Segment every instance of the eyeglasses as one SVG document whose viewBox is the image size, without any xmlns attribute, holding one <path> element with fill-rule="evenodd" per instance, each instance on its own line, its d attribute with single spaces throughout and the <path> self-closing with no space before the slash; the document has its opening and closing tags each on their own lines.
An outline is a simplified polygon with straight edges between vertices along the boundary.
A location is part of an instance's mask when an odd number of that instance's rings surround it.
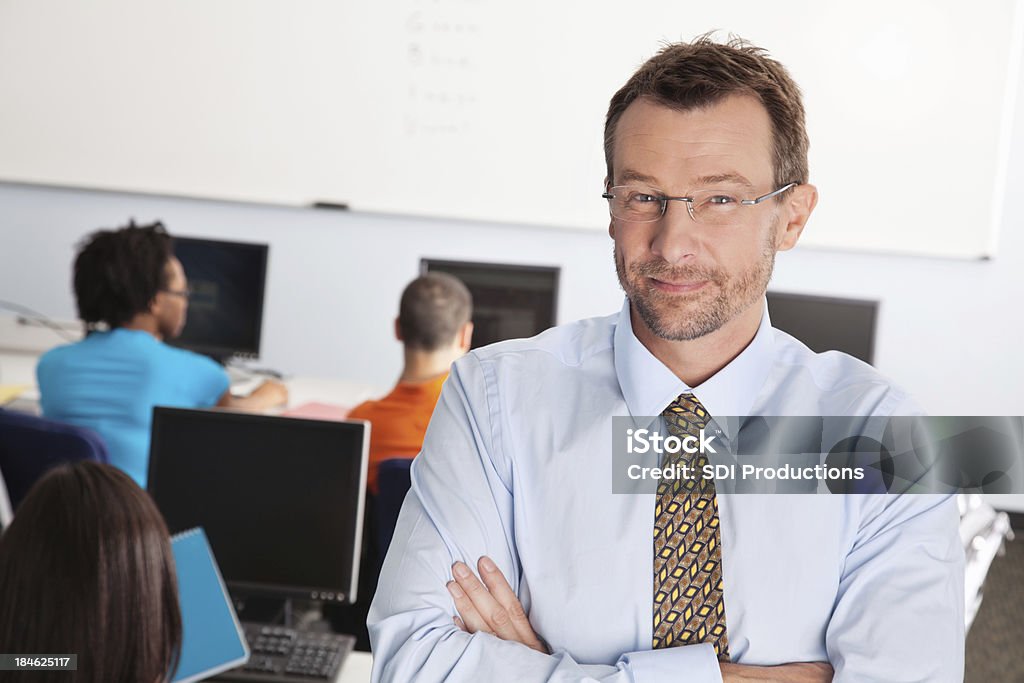
<svg viewBox="0 0 1024 683">
<path fill-rule="evenodd" d="M 161 289 L 161 291 L 170 295 L 183 298 L 183 299 L 188 300 L 190 299 L 193 293 L 190 288 L 186 288 L 182 290 Z"/>
<path fill-rule="evenodd" d="M 665 215 L 669 201 L 685 201 L 691 220 L 701 224 L 719 226 L 731 224 L 737 220 L 740 207 L 757 205 L 800 184 L 793 181 L 780 188 L 753 199 L 740 199 L 732 190 L 703 190 L 695 192 L 687 197 L 672 197 L 660 195 L 648 188 L 632 185 L 611 187 L 601 196 L 609 202 L 609 210 L 612 217 L 620 220 L 634 222 L 655 222 Z"/>
</svg>

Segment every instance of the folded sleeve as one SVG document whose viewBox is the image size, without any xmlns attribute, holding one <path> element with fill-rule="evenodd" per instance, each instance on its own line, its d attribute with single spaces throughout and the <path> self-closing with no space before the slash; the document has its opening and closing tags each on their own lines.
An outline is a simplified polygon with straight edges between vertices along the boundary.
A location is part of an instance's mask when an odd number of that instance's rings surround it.
<svg viewBox="0 0 1024 683">
<path fill-rule="evenodd" d="M 833 614 L 826 632 L 827 653 L 835 671 L 834 683 L 851 683 L 864 681 L 962 683 L 964 672 L 964 554 L 958 531 L 959 517 L 955 495 L 905 494 L 897 496 L 863 495 L 859 536 L 847 557 Z"/>
<path fill-rule="evenodd" d="M 401 511 L 392 544 L 384 564 L 367 622 L 374 655 L 373 682 L 492 681 L 599 681 L 611 683 L 654 683 L 682 680 L 698 683 L 722 681 L 711 645 L 622 654 L 614 666 L 580 663 L 563 649 L 548 655 L 484 633 L 468 634 L 454 626 L 455 607 L 446 589 L 453 561 L 462 560 L 474 568 L 480 555 L 490 555 L 517 592 L 522 574 L 514 538 L 512 468 L 501 449 L 500 420 L 496 419 L 501 407 L 493 382 L 488 383 L 480 361 L 472 353 L 455 364 L 433 415 L 422 450 L 412 465 L 412 487 Z"/>
</svg>

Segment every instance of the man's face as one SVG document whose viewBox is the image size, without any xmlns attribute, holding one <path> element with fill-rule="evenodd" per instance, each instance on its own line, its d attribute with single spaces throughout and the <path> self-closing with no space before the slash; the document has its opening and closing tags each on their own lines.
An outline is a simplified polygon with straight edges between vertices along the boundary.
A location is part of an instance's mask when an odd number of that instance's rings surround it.
<svg viewBox="0 0 1024 683">
<path fill-rule="evenodd" d="M 772 272 L 776 250 L 793 247 L 799 234 L 784 230 L 787 220 L 773 198 L 754 206 L 739 206 L 734 222 L 724 226 L 703 225 L 691 219 L 684 202 L 670 202 L 662 219 L 644 224 L 612 218 L 609 231 L 615 242 L 615 260 L 619 281 L 637 314 L 654 335 L 670 341 L 692 340 L 710 334 L 761 302 Z M 639 186 L 654 195 L 687 197 L 700 190 L 725 190 L 741 199 L 751 199 L 773 191 L 771 122 L 766 110 L 754 97 L 736 95 L 706 109 L 680 112 L 641 98 L 627 107 L 616 127 L 613 154 L 614 176 L 608 184 Z"/>
<path fill-rule="evenodd" d="M 188 303 L 187 289 L 188 285 L 183 266 L 177 258 L 173 257 L 168 261 L 166 268 L 167 278 L 167 285 L 164 291 L 158 292 L 152 310 L 157 322 L 158 331 L 163 339 L 174 339 L 180 335 L 186 322 Z"/>
</svg>

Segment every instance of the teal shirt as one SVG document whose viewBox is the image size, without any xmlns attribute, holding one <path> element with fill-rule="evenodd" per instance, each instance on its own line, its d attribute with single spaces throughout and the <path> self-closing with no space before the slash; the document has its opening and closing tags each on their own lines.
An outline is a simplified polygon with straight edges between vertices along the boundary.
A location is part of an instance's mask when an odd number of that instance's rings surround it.
<svg viewBox="0 0 1024 683">
<path fill-rule="evenodd" d="M 79 342 L 55 348 L 43 355 L 37 367 L 42 413 L 49 418 L 93 429 L 102 437 L 107 447 L 111 462 L 131 475 L 141 487 L 146 487 L 153 406 L 196 408 L 213 406 L 229 387 L 228 377 L 223 368 L 209 358 L 165 344 L 144 331 L 119 328 L 109 332 L 95 332 Z"/>
</svg>

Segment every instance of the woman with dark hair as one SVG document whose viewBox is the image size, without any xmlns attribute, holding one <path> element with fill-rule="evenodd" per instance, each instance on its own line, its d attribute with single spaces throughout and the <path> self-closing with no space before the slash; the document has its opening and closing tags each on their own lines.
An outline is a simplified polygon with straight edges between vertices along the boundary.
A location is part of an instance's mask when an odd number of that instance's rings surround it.
<svg viewBox="0 0 1024 683">
<path fill-rule="evenodd" d="M 2 681 L 41 683 L 73 680 L 80 683 L 158 683 L 166 680 L 180 656 L 182 629 L 174 565 L 167 526 L 152 500 L 127 474 L 111 466 L 87 461 L 54 468 L 32 487 L 0 541 L 0 652 L 11 654 L 52 655 L 77 654 L 77 672 L 49 671 L 2 672 Z"/>
</svg>

